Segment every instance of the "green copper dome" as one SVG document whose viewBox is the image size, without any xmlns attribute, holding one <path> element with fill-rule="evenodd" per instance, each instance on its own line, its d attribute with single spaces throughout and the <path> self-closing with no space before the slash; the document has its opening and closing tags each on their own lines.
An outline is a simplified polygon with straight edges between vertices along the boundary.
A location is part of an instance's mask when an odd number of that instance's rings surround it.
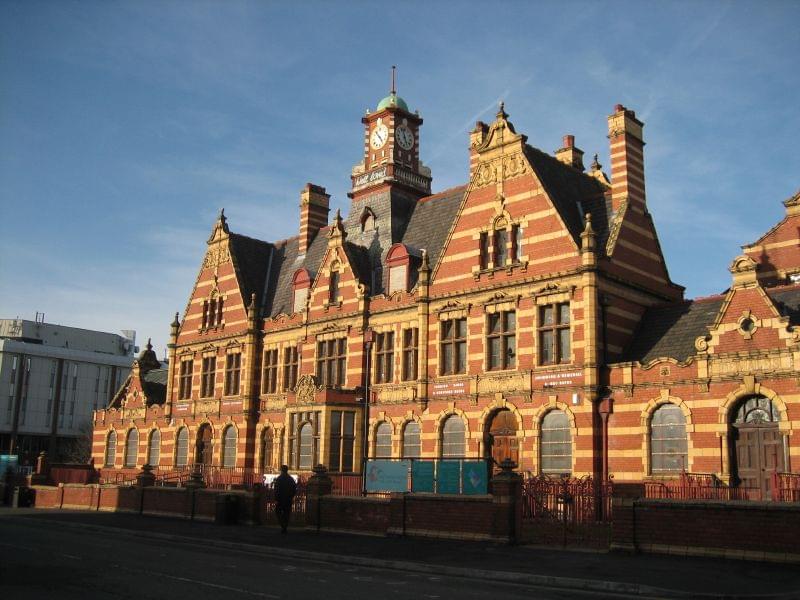
<svg viewBox="0 0 800 600">
<path fill-rule="evenodd" d="M 379 103 L 377 107 L 376 112 L 384 109 L 390 107 L 395 107 L 400 108 L 406 111 L 406 112 L 410 112 L 407 103 L 400 97 L 395 94 L 397 93 L 391 93 L 390 95 L 382 99 Z"/>
</svg>

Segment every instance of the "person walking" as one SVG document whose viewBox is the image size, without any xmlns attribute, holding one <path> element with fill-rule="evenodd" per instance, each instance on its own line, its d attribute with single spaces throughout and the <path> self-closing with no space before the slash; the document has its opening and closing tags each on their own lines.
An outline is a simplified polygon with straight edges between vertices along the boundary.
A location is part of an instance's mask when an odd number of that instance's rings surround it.
<svg viewBox="0 0 800 600">
<path fill-rule="evenodd" d="M 288 465 L 282 465 L 280 469 L 281 473 L 274 481 L 273 486 L 276 504 L 275 509 L 277 518 L 280 525 L 282 534 L 286 534 L 291 513 L 293 500 L 297 490 L 297 485 L 293 477 L 288 474 Z"/>
</svg>

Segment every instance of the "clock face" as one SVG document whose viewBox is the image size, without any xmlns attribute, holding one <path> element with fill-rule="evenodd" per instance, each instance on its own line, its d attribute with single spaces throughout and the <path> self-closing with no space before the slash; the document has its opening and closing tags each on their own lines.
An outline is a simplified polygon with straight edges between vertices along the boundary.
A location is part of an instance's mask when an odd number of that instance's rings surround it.
<svg viewBox="0 0 800 600">
<path fill-rule="evenodd" d="M 414 144 L 414 135 L 412 131 L 406 125 L 400 125 L 396 130 L 395 136 L 397 140 L 400 147 L 406 150 L 410 150 Z"/>
<path fill-rule="evenodd" d="M 370 138 L 370 142 L 373 149 L 379 149 L 383 147 L 388 139 L 388 129 L 385 124 L 380 124 L 375 127 Z"/>
</svg>

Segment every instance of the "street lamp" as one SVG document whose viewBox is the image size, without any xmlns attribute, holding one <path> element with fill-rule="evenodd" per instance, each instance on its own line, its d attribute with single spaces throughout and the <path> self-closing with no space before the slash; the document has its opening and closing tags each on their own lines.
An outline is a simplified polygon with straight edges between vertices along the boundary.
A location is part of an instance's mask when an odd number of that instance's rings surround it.
<svg viewBox="0 0 800 600">
<path fill-rule="evenodd" d="M 366 497 L 366 489 L 367 485 L 366 476 L 366 471 L 368 455 L 369 408 L 370 400 L 371 350 L 374 334 L 372 330 L 367 328 L 364 333 L 364 342 L 366 354 L 365 369 L 365 384 L 363 422 L 363 432 L 362 453 L 363 457 L 362 462 L 362 495 Z"/>
</svg>

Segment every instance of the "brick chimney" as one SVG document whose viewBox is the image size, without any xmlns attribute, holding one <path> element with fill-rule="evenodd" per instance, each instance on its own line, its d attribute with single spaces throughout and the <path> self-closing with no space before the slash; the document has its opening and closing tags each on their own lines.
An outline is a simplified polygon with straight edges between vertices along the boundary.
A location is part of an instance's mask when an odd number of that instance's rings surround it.
<svg viewBox="0 0 800 600">
<path fill-rule="evenodd" d="M 575 168 L 584 172 L 583 157 L 584 152 L 576 147 L 575 146 L 575 139 L 573 135 L 565 135 L 563 138 L 563 147 L 560 149 L 555 151 L 555 156 L 558 160 Z"/>
<path fill-rule="evenodd" d="M 643 153 L 643 123 L 637 119 L 634 111 L 628 109 L 620 104 L 616 104 L 614 113 L 608 117 L 611 166 L 612 206 L 614 211 L 618 210 L 622 202 L 627 199 L 630 206 L 638 208 L 641 212 L 645 210 L 645 187 Z"/>
<path fill-rule="evenodd" d="M 474 129 L 470 133 L 470 139 L 469 156 L 470 160 L 469 165 L 470 180 L 478 163 L 478 153 L 475 149 L 483 143 L 490 127 L 485 123 L 481 121 L 477 121 Z"/>
<path fill-rule="evenodd" d="M 305 254 L 308 248 L 319 230 L 327 224 L 328 220 L 330 195 L 326 194 L 325 188 L 308 182 L 301 192 L 300 213 L 300 232 L 298 245 L 300 254 Z"/>
</svg>

